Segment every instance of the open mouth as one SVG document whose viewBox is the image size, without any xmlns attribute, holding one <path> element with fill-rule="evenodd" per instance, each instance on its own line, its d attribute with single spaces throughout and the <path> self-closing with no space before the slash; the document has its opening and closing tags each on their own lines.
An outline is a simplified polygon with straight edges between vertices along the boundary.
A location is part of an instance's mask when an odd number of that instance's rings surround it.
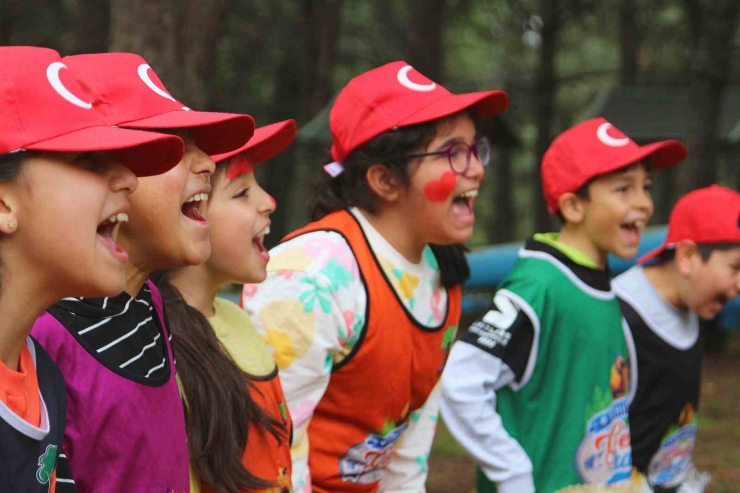
<svg viewBox="0 0 740 493">
<path fill-rule="evenodd" d="M 129 219 L 128 214 L 121 212 L 112 216 L 98 225 L 96 232 L 100 240 L 103 244 L 115 257 L 124 262 L 128 259 L 128 254 L 116 244 L 116 239 L 121 223 L 128 222 Z"/>
<path fill-rule="evenodd" d="M 642 231 L 645 229 L 646 223 L 644 220 L 637 220 L 633 221 L 630 221 L 620 224 L 620 228 L 622 232 L 623 232 L 628 244 L 632 246 L 639 245 L 639 243 Z"/>
<path fill-rule="evenodd" d="M 455 197 L 452 202 L 452 207 L 453 211 L 461 221 L 473 223 L 474 219 L 474 214 L 473 209 L 478 193 L 478 189 L 474 189 L 465 192 Z"/>
<path fill-rule="evenodd" d="M 201 207 L 205 205 L 208 199 L 208 193 L 196 193 L 185 201 L 181 208 L 181 211 L 184 216 L 194 221 L 201 223 L 207 222 L 201 211 Z"/>
<path fill-rule="evenodd" d="M 268 223 L 252 240 L 252 244 L 258 254 L 265 262 L 269 261 L 270 256 L 268 251 L 264 245 L 264 237 L 270 234 L 270 226 Z"/>
</svg>

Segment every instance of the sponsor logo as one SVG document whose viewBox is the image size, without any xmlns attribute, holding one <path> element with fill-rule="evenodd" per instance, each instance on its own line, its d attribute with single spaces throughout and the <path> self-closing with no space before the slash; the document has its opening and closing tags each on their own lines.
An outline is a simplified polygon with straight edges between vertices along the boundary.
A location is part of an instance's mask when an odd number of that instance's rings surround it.
<svg viewBox="0 0 740 493">
<path fill-rule="evenodd" d="M 352 447 L 340 458 L 339 465 L 340 473 L 344 481 L 362 484 L 374 483 L 380 480 L 384 469 L 391 461 L 395 444 L 408 427 L 408 423 L 406 423 L 384 435 L 376 434 L 371 434 L 362 442 Z"/>
</svg>

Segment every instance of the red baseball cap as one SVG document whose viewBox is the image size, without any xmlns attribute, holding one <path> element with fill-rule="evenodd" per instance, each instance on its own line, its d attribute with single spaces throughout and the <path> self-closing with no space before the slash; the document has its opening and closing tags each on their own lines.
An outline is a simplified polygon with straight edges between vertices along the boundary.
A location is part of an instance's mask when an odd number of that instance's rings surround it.
<svg viewBox="0 0 740 493">
<path fill-rule="evenodd" d="M 381 134 L 396 127 L 408 126 L 436 120 L 470 108 L 476 119 L 489 118 L 505 110 L 508 105 L 508 95 L 503 91 L 497 90 L 456 95 L 422 75 L 405 62 L 396 61 L 364 73 L 351 80 L 338 95 L 330 113 L 330 126 L 333 144 L 331 149 L 333 160 L 341 163 L 354 149 Z"/>
<path fill-rule="evenodd" d="M 64 62 L 77 74 L 82 85 L 86 86 L 94 96 L 93 104 L 103 116 L 108 124 L 137 129 L 170 129 L 189 128 L 197 146 L 209 155 L 231 151 L 243 145 L 254 133 L 254 121 L 250 115 L 195 111 L 185 106 L 171 95 L 151 68 L 141 56 L 129 53 L 102 53 L 70 56 L 64 58 Z"/>
<path fill-rule="evenodd" d="M 740 243 L 740 193 L 718 185 L 714 185 L 695 190 L 682 197 L 675 205 L 670 215 L 667 235 L 663 245 L 646 254 L 638 259 L 638 263 L 644 263 L 657 258 L 666 250 L 672 248 L 682 240 L 690 240 L 698 244 Z"/>
<path fill-rule="evenodd" d="M 649 157 L 651 167 L 656 169 L 674 166 L 684 160 L 687 154 L 686 146 L 676 140 L 667 140 L 640 146 L 602 117 L 588 120 L 565 131 L 556 138 L 545 153 L 542 161 L 541 172 L 544 196 L 551 214 L 556 214 L 558 207 L 558 200 L 563 194 L 575 192 L 593 178 L 613 172 Z"/>
<path fill-rule="evenodd" d="M 167 171 L 179 162 L 183 154 L 183 141 L 176 136 L 130 130 L 111 128 L 93 108 L 91 97 L 78 83 L 76 75 L 69 70 L 57 52 L 46 48 L 13 46 L 0 48 L 0 154 L 29 150 L 56 152 L 85 152 L 112 151 L 115 158 L 139 176 L 146 176 Z"/>
<path fill-rule="evenodd" d="M 278 154 L 287 148 L 293 140 L 296 134 L 297 127 L 295 121 L 291 119 L 261 127 L 256 129 L 252 138 L 243 146 L 235 150 L 229 152 L 211 156 L 213 160 L 217 163 L 225 160 L 243 152 L 245 153 L 250 162 L 254 165 L 269 159 Z"/>
</svg>

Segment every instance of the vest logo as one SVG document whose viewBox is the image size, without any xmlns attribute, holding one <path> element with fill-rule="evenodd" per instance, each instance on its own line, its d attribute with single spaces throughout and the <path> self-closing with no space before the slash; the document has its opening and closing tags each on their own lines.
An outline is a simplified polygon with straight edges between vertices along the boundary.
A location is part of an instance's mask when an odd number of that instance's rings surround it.
<svg viewBox="0 0 740 493">
<path fill-rule="evenodd" d="M 631 476 L 632 460 L 631 441 L 628 416 L 629 404 L 627 399 L 629 376 L 628 363 L 619 355 L 612 366 L 610 373 L 610 389 L 602 392 L 599 388 L 595 389 L 594 401 L 587 412 L 586 433 L 576 453 L 576 467 L 584 483 L 606 484 L 610 485 L 629 480 Z"/>
<path fill-rule="evenodd" d="M 652 484 L 660 485 L 667 488 L 676 487 L 683 483 L 691 467 L 697 427 L 692 403 L 687 403 L 680 414 L 678 423 L 670 428 L 663 439 L 658 450 L 653 457 L 648 468 L 648 476 Z"/>
<path fill-rule="evenodd" d="M 37 481 L 41 484 L 47 484 L 51 482 L 55 471 L 57 460 L 57 445 L 47 445 L 45 453 L 40 456 L 38 460 L 38 468 L 36 474 Z"/>
<path fill-rule="evenodd" d="M 409 426 L 408 422 L 401 426 L 390 430 L 387 434 L 371 434 L 362 442 L 350 448 L 339 460 L 339 468 L 343 481 L 361 484 L 371 484 L 380 480 L 384 470 L 391 461 L 395 444 Z"/>
</svg>

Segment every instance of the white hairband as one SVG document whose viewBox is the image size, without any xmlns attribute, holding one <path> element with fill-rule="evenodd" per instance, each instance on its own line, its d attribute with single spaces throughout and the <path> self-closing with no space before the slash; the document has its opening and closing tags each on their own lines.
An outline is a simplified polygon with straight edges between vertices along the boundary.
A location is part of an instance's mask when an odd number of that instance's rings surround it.
<svg viewBox="0 0 740 493">
<path fill-rule="evenodd" d="M 345 170 L 344 166 L 340 163 L 335 161 L 325 165 L 323 168 L 332 178 L 335 178 L 344 172 Z"/>
</svg>

